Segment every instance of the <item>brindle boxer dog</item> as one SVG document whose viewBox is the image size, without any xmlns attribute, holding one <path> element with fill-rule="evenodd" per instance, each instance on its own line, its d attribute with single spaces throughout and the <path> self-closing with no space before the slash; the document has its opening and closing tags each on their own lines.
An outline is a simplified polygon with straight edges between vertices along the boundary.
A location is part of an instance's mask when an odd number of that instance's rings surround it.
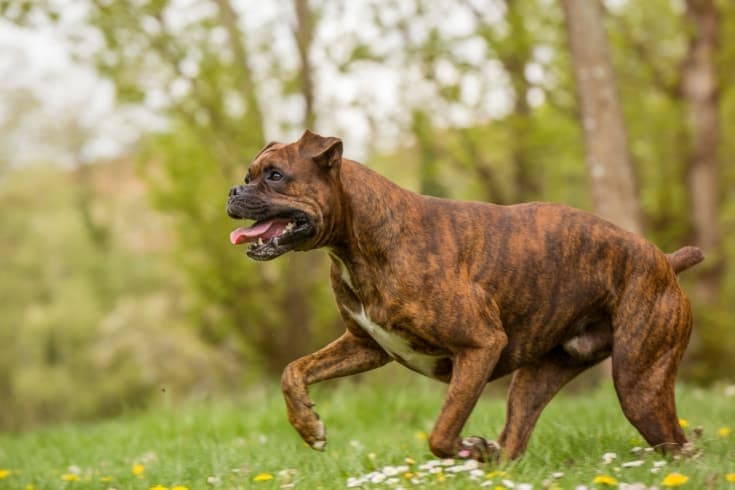
<svg viewBox="0 0 735 490">
<path fill-rule="evenodd" d="M 306 390 L 311 383 L 372 370 L 394 360 L 419 373 L 448 383 L 448 392 L 428 444 L 436 456 L 488 460 L 499 456 L 514 458 L 523 453 L 540 412 L 562 386 L 583 371 L 611 355 L 614 385 L 625 415 L 652 447 L 677 451 L 687 442 L 675 410 L 674 386 L 677 368 L 690 336 L 692 317 L 688 299 L 675 274 L 703 260 L 700 250 L 689 246 L 667 256 L 651 243 L 592 214 L 557 204 L 537 203 L 502 206 L 478 202 L 462 202 L 419 195 L 399 187 L 363 165 L 342 157 L 342 141 L 306 131 L 299 141 L 290 144 L 270 143 L 254 158 L 243 184 L 231 188 L 226 210 L 232 218 L 255 220 L 254 225 L 231 232 L 233 244 L 248 243 L 247 255 L 256 260 L 271 260 L 291 250 L 326 248 L 332 260 L 331 283 L 346 330 L 342 336 L 320 350 L 288 364 L 282 376 L 282 387 L 290 422 L 311 447 L 322 451 L 326 444 L 325 429 Z M 508 395 L 506 424 L 496 444 L 479 437 L 462 438 L 460 433 L 483 388 L 489 381 L 514 372 Z"/>
</svg>

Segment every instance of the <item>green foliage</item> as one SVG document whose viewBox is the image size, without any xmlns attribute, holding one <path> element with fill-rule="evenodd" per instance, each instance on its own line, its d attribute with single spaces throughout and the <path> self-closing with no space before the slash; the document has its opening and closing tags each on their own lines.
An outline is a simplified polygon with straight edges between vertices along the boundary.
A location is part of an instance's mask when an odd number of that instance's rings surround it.
<svg viewBox="0 0 735 490">
<path fill-rule="evenodd" d="M 4 245 L 0 260 L 3 276 L 0 289 L 0 396 L 5 402 L 0 418 L 0 427 L 20 427 L 36 423 L 117 413 L 127 405 L 146 404 L 152 394 L 165 387 L 177 394 L 222 386 L 225 379 L 234 380 L 231 361 L 209 347 L 189 331 L 177 299 L 182 290 L 182 277 L 155 247 L 160 246 L 156 227 L 166 222 L 135 195 L 115 193 L 119 189 L 82 172 L 69 173 L 57 168 L 41 167 L 12 172 L 0 180 L 0 208 L 13 211 L 0 214 L 0 240 Z M 94 215 L 95 226 L 103 227 L 109 240 L 96 239 L 84 214 Z M 144 226 L 135 223 L 142 215 L 148 217 Z M 131 183 L 129 178 L 121 180 L 121 187 Z"/>
</svg>

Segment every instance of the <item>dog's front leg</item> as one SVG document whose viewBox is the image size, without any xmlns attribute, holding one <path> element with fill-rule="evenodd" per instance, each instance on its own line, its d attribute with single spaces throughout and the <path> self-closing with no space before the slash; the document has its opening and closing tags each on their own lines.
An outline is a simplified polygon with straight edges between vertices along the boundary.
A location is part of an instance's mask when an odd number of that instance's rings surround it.
<svg viewBox="0 0 735 490">
<path fill-rule="evenodd" d="M 484 461 L 494 458 L 499 450 L 497 444 L 488 442 L 480 437 L 472 437 L 461 439 L 460 433 L 487 382 L 500 354 L 507 343 L 507 339 L 503 331 L 499 331 L 489 339 L 489 343 L 482 347 L 467 348 L 454 356 L 451 380 L 449 384 L 447 395 L 429 441 L 431 451 L 438 457 L 456 457 Z"/>
<path fill-rule="evenodd" d="M 391 358 L 370 338 L 357 337 L 348 331 L 339 338 L 318 351 L 300 358 L 290 363 L 285 369 L 282 376 L 281 385 L 287 408 L 289 421 L 307 443 L 316 450 L 323 450 L 326 445 L 326 434 L 324 426 L 318 415 L 313 409 L 314 404 L 309 397 L 307 385 L 333 378 L 355 374 L 377 368 L 389 362 Z"/>
</svg>

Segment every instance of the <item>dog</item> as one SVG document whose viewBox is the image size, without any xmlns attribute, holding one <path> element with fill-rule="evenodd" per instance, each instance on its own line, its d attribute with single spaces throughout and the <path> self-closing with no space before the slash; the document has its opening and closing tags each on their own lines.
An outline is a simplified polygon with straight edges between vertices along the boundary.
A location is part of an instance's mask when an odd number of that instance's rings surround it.
<svg viewBox="0 0 735 490">
<path fill-rule="evenodd" d="M 676 372 L 690 336 L 693 318 L 687 296 L 679 285 L 676 274 L 704 260 L 698 247 L 686 247 L 668 256 L 650 242 L 592 214 L 558 204 L 532 203 L 504 206 L 480 202 L 464 202 L 420 195 L 400 187 L 363 165 L 342 157 L 343 145 L 339 138 L 323 137 L 307 130 L 299 140 L 291 144 L 270 143 L 255 157 L 242 184 L 230 188 L 226 211 L 231 218 L 256 221 L 251 226 L 238 228 L 229 235 L 232 244 L 247 244 L 247 256 L 259 261 L 270 260 L 289 252 L 325 248 L 331 259 L 331 284 L 346 332 L 325 347 L 290 363 L 283 372 L 281 384 L 290 423 L 313 449 L 325 450 L 326 432 L 306 389 L 315 382 L 368 371 L 395 361 L 420 374 L 448 383 L 446 398 L 428 441 L 434 455 L 484 461 L 522 455 L 541 410 L 569 380 L 610 356 L 614 386 L 625 416 L 652 447 L 677 452 L 687 443 L 676 414 L 674 393 Z M 461 437 L 463 427 L 487 382 L 514 372 L 508 394 L 506 423 L 496 443 L 479 436 Z"/>
</svg>

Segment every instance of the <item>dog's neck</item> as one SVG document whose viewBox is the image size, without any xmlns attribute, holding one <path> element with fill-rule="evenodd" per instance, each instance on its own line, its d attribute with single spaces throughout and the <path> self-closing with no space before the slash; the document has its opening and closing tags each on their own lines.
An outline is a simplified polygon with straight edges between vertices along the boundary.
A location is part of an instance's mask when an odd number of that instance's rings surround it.
<svg viewBox="0 0 735 490">
<path fill-rule="evenodd" d="M 362 257 L 371 257 L 374 262 L 377 257 L 387 262 L 391 253 L 399 246 L 398 240 L 408 232 L 405 228 L 409 225 L 403 217 L 418 207 L 418 195 L 395 184 L 362 164 L 346 159 L 341 164 L 340 175 L 342 190 L 342 228 L 335 231 L 330 248 L 342 261 L 349 265 L 361 261 Z"/>
</svg>

